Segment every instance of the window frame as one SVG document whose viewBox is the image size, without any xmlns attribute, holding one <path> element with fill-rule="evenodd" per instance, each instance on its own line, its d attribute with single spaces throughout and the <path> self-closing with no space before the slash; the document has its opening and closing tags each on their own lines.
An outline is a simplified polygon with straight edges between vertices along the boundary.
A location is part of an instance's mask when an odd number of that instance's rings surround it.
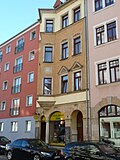
<svg viewBox="0 0 120 160">
<path fill-rule="evenodd" d="M 78 91 L 82 89 L 82 71 L 81 70 L 78 70 L 73 72 L 74 91 Z M 75 74 L 80 73 L 80 75 L 76 77 L 75 77 Z M 76 85 L 77 85 L 78 89 L 76 88 Z M 76 82 L 77 79 L 77 82 Z M 76 84 L 76 83 L 78 83 Z M 79 86 L 79 87 L 78 86 Z"/>
<path fill-rule="evenodd" d="M 30 40 L 32 40 L 36 39 L 36 30 L 34 30 L 30 32 Z"/>
<path fill-rule="evenodd" d="M 26 106 L 32 106 L 33 105 L 33 95 L 27 95 L 26 98 Z M 29 100 L 32 102 L 31 104 L 29 101 Z M 28 98 L 32 98 L 31 100 Z"/>
<path fill-rule="evenodd" d="M 34 75 L 35 77 L 34 72 L 35 71 L 32 71 L 28 73 L 28 83 L 30 83 L 34 82 L 34 77 L 35 79 Z M 29 79 L 32 77 L 30 77 L 32 74 L 33 76 L 32 80 Z"/>
<path fill-rule="evenodd" d="M 28 60 L 31 61 L 35 59 L 35 51 L 33 50 L 29 52 L 29 56 Z M 32 55 L 33 53 L 33 57 Z"/>
<path fill-rule="evenodd" d="M 6 54 L 9 54 L 11 51 L 11 45 L 7 45 L 9 46 L 6 46 Z"/>
<path fill-rule="evenodd" d="M 5 111 L 6 109 L 6 101 L 1 101 L 0 111 Z"/>
<path fill-rule="evenodd" d="M 53 46 L 51 45 L 47 46 L 49 45 L 45 45 L 44 48 L 44 57 L 43 55 L 44 58 L 43 59 L 44 63 L 52 63 L 53 61 Z M 51 50 L 46 50 L 49 49 L 50 49 L 51 47 Z M 47 59 L 48 59 L 48 60 L 47 61 Z"/>
<path fill-rule="evenodd" d="M 54 29 L 54 20 L 52 19 L 46 19 L 46 25 L 45 23 L 46 28 L 45 29 L 46 33 L 52 33 Z M 49 26 L 50 24 L 50 27 L 47 27 Z M 50 28 L 50 31 L 49 29 Z"/>
<path fill-rule="evenodd" d="M 64 42 L 62 42 L 61 45 L 61 60 L 63 60 L 67 59 L 69 55 L 67 54 L 69 54 L 69 50 L 68 41 Z"/>
<path fill-rule="evenodd" d="M 52 85 L 53 85 L 53 79 L 51 77 L 45 77 L 43 78 L 43 95 L 52 95 Z M 47 94 L 44 87 L 45 87 L 45 84 L 47 84 L 48 85 L 48 89 L 49 89 L 49 86 L 50 86 L 50 91 Z M 51 83 L 45 83 L 45 80 L 50 80 Z M 50 85 L 49 85 L 50 84 Z"/>
<path fill-rule="evenodd" d="M 81 13 L 80 6 L 79 6 L 73 10 L 73 21 L 74 23 L 80 20 L 81 16 Z"/>
<path fill-rule="evenodd" d="M 74 55 L 79 55 L 82 51 L 81 37 L 81 35 L 79 35 L 73 38 L 73 55 L 76 56 Z M 78 53 L 78 48 L 80 49 Z M 79 40 L 79 41 L 76 40 L 80 39 Z M 75 43 L 75 41 L 76 41 L 76 42 Z M 78 46 L 78 45 L 79 45 L 80 46 Z M 76 47 L 77 47 L 77 48 L 76 49 Z"/>
<path fill-rule="evenodd" d="M 0 122 L 0 132 L 3 132 L 4 130 L 4 122 Z"/>
<path fill-rule="evenodd" d="M 12 121 L 11 124 L 11 132 L 18 132 L 18 121 Z"/>
<path fill-rule="evenodd" d="M 31 120 L 26 120 L 25 124 L 26 122 L 26 132 L 31 132 L 32 127 L 32 123 Z M 30 122 L 30 123 L 29 124 L 29 122 Z M 30 125 L 30 126 L 29 127 L 29 125 Z"/>
<path fill-rule="evenodd" d="M 6 63 L 5 63 L 4 67 L 4 71 L 8 71 L 10 68 L 10 63 L 8 62 Z"/>
<path fill-rule="evenodd" d="M 64 74 L 66 75 L 61 75 L 61 94 L 68 93 L 68 85 L 69 83 L 68 74 Z M 67 79 L 65 81 L 64 78 L 67 77 Z"/>
<path fill-rule="evenodd" d="M 66 28 L 69 24 L 69 22 L 68 13 L 65 13 L 67 14 L 62 15 L 62 29 Z"/>
<path fill-rule="evenodd" d="M 0 62 L 2 62 L 3 54 L 1 49 L 0 52 Z"/>
<path fill-rule="evenodd" d="M 2 90 L 7 90 L 8 88 L 8 81 L 4 81 L 3 84 Z"/>
</svg>

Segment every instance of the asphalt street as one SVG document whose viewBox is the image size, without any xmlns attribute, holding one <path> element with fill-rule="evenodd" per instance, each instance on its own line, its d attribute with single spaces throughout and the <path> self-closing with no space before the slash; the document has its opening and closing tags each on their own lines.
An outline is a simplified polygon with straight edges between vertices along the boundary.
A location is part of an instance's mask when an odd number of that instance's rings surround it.
<svg viewBox="0 0 120 160">
<path fill-rule="evenodd" d="M 6 156 L 2 155 L 0 155 L 0 160 L 7 160 Z"/>
</svg>

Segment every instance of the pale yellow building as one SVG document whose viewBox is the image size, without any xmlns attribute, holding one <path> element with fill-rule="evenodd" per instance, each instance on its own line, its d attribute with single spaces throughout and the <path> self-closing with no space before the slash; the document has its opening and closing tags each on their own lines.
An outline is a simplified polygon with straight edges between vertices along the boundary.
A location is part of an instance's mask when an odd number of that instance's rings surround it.
<svg viewBox="0 0 120 160">
<path fill-rule="evenodd" d="M 68 142 L 87 139 L 86 138 L 87 123 L 86 118 L 86 64 L 85 41 L 85 29 L 84 6 L 84 0 L 71 0 L 64 2 L 57 0 L 54 6 L 54 9 L 39 9 L 40 23 L 40 32 L 39 55 L 39 64 L 38 77 L 37 100 L 37 114 L 36 125 L 38 132 L 38 136 L 45 141 L 50 144 L 63 145 Z"/>
</svg>

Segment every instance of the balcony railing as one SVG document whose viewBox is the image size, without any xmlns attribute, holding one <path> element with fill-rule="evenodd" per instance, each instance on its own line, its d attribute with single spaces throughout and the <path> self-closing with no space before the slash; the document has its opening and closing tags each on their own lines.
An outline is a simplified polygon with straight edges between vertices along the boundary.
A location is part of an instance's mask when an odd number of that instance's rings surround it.
<svg viewBox="0 0 120 160">
<path fill-rule="evenodd" d="M 15 47 L 15 54 L 20 52 L 24 50 L 24 43 L 21 44 Z"/>
<path fill-rule="evenodd" d="M 15 85 L 17 86 L 13 86 L 12 89 L 12 94 L 19 93 L 21 90 L 21 85 Z"/>
<path fill-rule="evenodd" d="M 10 108 L 10 116 L 16 116 L 20 114 L 20 107 L 15 107 L 17 108 Z"/>
<path fill-rule="evenodd" d="M 23 63 L 21 63 L 19 64 L 14 66 L 13 69 L 13 73 L 15 73 L 20 72 L 23 68 Z"/>
</svg>

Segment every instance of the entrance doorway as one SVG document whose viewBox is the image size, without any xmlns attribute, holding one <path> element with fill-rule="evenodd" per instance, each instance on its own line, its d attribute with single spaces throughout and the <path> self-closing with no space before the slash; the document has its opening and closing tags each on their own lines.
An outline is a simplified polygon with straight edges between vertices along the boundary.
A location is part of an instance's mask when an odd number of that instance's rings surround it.
<svg viewBox="0 0 120 160">
<path fill-rule="evenodd" d="M 45 116 L 42 116 L 41 121 L 41 140 L 43 140 L 45 142 L 46 129 L 46 121 Z"/>
<path fill-rule="evenodd" d="M 77 110 L 73 112 L 71 117 L 72 119 L 71 129 L 72 133 L 72 142 L 75 141 L 83 141 L 83 116 L 81 112 Z"/>
</svg>

